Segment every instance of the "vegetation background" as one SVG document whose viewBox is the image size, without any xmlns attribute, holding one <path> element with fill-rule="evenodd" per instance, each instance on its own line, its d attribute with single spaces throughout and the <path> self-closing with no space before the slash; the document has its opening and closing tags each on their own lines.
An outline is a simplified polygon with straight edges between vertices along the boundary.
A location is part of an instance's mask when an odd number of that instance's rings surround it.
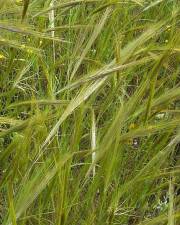
<svg viewBox="0 0 180 225">
<path fill-rule="evenodd" d="M 0 139 L 0 224 L 7 225 L 130 225 L 148 225 L 158 224 L 180 225 L 180 144 L 180 101 L 180 37 L 180 0 L 36 0 L 0 0 Z"/>
</svg>

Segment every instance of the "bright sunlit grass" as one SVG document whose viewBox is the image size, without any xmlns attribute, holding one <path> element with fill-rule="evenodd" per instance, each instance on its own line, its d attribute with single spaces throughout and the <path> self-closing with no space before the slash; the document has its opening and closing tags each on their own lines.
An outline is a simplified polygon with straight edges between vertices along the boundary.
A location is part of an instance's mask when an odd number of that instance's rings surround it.
<svg viewBox="0 0 180 225">
<path fill-rule="evenodd" d="M 5 225 L 152 225 L 180 225 L 180 147 L 179 143 L 180 139 L 180 32 L 179 21 L 180 5 L 178 0 L 77 0 L 0 0 L 0 120 L 0 224 Z"/>
</svg>

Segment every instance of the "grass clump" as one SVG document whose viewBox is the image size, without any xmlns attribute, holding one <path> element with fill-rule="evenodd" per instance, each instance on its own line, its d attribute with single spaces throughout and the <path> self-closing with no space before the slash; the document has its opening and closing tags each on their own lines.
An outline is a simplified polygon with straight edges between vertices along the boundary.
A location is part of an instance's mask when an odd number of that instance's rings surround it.
<svg viewBox="0 0 180 225">
<path fill-rule="evenodd" d="M 6 225 L 76 225 L 116 225 L 144 225 L 159 224 L 178 225 L 180 221 L 179 173 L 180 105 L 179 71 L 180 73 L 179 7 L 178 0 L 146 1 L 75 0 L 71 1 L 38 0 L 1 0 L 0 15 L 0 74 L 0 100 L 0 193 L 1 203 L 0 208 L 1 224 Z"/>
</svg>

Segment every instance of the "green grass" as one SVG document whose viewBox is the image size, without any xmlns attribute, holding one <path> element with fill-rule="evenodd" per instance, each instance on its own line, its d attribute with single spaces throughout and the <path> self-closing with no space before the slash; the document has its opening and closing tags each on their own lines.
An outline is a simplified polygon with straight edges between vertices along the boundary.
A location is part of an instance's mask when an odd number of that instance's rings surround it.
<svg viewBox="0 0 180 225">
<path fill-rule="evenodd" d="M 41 0 L 0 0 L 0 133 L 0 224 L 5 225 L 121 225 L 180 225 L 180 160 L 179 156 L 180 126 L 180 27 L 180 5 L 178 0 L 127 0 L 122 1 L 112 0 L 65 0 L 61 1 Z"/>
</svg>

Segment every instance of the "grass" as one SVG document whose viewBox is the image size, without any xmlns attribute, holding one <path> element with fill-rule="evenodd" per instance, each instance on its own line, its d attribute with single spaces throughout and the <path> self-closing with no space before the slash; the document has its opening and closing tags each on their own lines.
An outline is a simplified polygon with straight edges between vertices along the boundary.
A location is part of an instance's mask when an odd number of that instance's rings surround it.
<svg viewBox="0 0 180 225">
<path fill-rule="evenodd" d="M 180 182 L 179 178 L 180 168 L 179 148 L 180 134 L 180 75 L 180 60 L 179 17 L 180 9 L 178 0 L 129 0 L 125 1 L 109 0 L 59 0 L 0 0 L 0 91 L 0 202 L 0 224 L 5 225 L 116 225 L 178 225 L 180 221 Z"/>
</svg>

